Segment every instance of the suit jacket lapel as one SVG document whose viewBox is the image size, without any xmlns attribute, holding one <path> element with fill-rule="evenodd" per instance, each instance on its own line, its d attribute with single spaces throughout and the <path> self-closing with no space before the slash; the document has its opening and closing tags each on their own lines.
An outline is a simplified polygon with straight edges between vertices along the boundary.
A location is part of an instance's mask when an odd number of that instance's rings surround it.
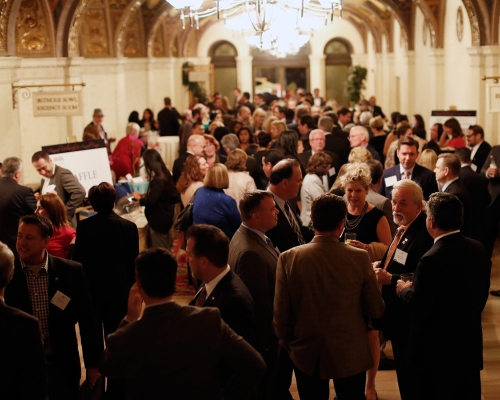
<svg viewBox="0 0 500 400">
<path fill-rule="evenodd" d="M 21 264 L 18 258 L 15 265 L 15 273 L 14 277 L 17 283 L 13 288 L 12 286 L 12 291 L 16 291 L 15 296 L 18 300 L 19 304 L 15 306 L 20 308 L 31 315 L 33 315 L 33 312 L 26 279 Z"/>
<path fill-rule="evenodd" d="M 210 304 L 212 304 L 218 300 L 220 294 L 224 289 L 226 285 L 228 285 L 229 281 L 233 278 L 230 276 L 234 273 L 230 270 L 218 283 L 213 290 L 207 297 L 205 302 L 202 307 L 208 307 L 213 306 Z"/>
<path fill-rule="evenodd" d="M 241 225 L 239 229 L 242 234 L 243 234 L 247 236 L 251 239 L 257 242 L 257 244 L 263 247 L 277 260 L 278 258 L 276 251 L 269 246 L 259 235 L 252 231 L 242 226 Z"/>
<path fill-rule="evenodd" d="M 49 280 L 48 297 L 49 302 L 51 301 L 55 294 L 59 289 L 59 272 L 57 268 L 54 264 L 52 256 L 48 255 L 49 258 L 48 263 Z M 61 291 L 63 294 L 68 295 L 68 293 L 64 293 L 62 289 Z"/>
</svg>

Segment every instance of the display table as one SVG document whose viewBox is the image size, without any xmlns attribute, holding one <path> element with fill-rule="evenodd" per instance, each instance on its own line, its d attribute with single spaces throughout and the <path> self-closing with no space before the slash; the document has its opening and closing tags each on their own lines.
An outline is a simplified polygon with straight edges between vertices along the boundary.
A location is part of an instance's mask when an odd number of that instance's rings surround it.
<svg viewBox="0 0 500 400">
<path fill-rule="evenodd" d="M 160 153 L 168 169 L 172 171 L 174 161 L 178 158 L 179 144 L 179 136 L 162 136 L 158 138 L 158 142 L 160 145 L 161 149 Z"/>
</svg>

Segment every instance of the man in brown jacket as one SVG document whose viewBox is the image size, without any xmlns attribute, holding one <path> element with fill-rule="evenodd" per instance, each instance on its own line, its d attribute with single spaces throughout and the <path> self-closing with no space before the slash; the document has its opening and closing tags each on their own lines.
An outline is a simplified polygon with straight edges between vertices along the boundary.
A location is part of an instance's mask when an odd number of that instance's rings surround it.
<svg viewBox="0 0 500 400">
<path fill-rule="evenodd" d="M 311 243 L 293 248 L 281 254 L 278 261 L 274 310 L 274 325 L 280 344 L 289 352 L 293 362 L 300 399 L 325 400 L 329 398 L 329 379 L 333 379 L 338 399 L 365 399 L 365 390 L 366 371 L 373 366 L 367 335 L 367 317 L 378 318 L 382 316 L 385 306 L 367 252 L 346 245 L 338 240 L 343 231 L 346 215 L 346 205 L 341 198 L 332 194 L 323 194 L 313 201 L 311 214 L 315 235 Z"/>
</svg>

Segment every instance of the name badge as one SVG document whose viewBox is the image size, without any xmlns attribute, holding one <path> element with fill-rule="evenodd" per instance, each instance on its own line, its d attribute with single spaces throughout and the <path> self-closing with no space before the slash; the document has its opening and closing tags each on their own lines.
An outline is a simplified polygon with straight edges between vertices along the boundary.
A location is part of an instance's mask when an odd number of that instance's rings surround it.
<svg viewBox="0 0 500 400">
<path fill-rule="evenodd" d="M 391 176 L 384 179 L 386 187 L 390 187 L 394 186 L 397 182 L 398 181 L 396 176 L 394 175 L 395 176 Z"/>
<path fill-rule="evenodd" d="M 50 192 L 55 190 L 56 185 L 54 184 L 50 184 L 51 185 L 48 185 L 46 190 L 48 191 L 46 192 Z"/>
<path fill-rule="evenodd" d="M 397 248 L 394 257 L 394 261 L 395 261 L 403 265 L 405 265 L 408 254 L 408 253 L 403 251 Z"/>
<path fill-rule="evenodd" d="M 475 164 L 471 163 L 470 168 L 471 166 L 471 169 L 475 172 L 477 172 L 477 166 Z"/>
<path fill-rule="evenodd" d="M 50 302 L 54 305 L 62 310 L 64 310 L 70 301 L 71 299 L 67 296 L 58 290 L 53 297 Z"/>
<path fill-rule="evenodd" d="M 334 175 L 335 175 L 336 172 L 335 167 L 331 167 L 333 168 L 330 168 L 328 173 L 330 177 Z"/>
</svg>

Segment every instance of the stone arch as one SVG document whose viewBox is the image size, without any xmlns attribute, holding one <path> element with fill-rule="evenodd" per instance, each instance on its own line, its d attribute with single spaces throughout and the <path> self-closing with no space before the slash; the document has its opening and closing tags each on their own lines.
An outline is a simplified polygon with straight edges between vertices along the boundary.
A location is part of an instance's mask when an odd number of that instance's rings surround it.
<svg viewBox="0 0 500 400">
<path fill-rule="evenodd" d="M 211 45 L 208 51 L 208 52 L 207 56 L 213 58 L 218 47 L 222 45 L 223 44 L 227 44 L 231 46 L 234 50 L 236 54 L 235 55 L 236 58 L 238 56 L 238 52 L 236 46 L 234 46 L 234 44 L 227 40 L 218 40 Z"/>
<path fill-rule="evenodd" d="M 472 40 L 472 46 L 476 46 L 489 45 L 491 42 L 491 36 L 489 16 L 488 8 L 483 0 L 462 0 L 463 3 L 468 15 L 471 28 Z"/>
<path fill-rule="evenodd" d="M 500 1 L 496 1 L 493 5 L 492 14 L 492 22 L 491 29 L 492 33 L 491 35 L 492 41 L 491 45 L 499 45 L 500 43 Z"/>
<path fill-rule="evenodd" d="M 346 13 L 349 13 L 365 21 L 366 25 L 372 36 L 374 40 L 375 47 L 375 51 L 378 53 L 382 51 L 382 35 L 387 33 L 383 24 L 379 17 L 374 14 L 372 10 L 370 10 L 363 6 L 356 5 L 344 4 L 343 7 Z M 365 42 L 365 51 L 367 51 L 366 44 Z"/>
<path fill-rule="evenodd" d="M 429 6 L 425 1 L 421 1 L 417 3 L 424 17 L 426 24 L 429 29 L 430 33 L 430 46 L 436 48 L 442 48 L 444 43 L 444 39 L 442 25 L 440 26 L 435 16 Z M 420 29 L 420 27 L 416 27 L 413 23 L 413 29 Z"/>
<path fill-rule="evenodd" d="M 121 57 L 125 56 L 126 48 L 128 43 L 130 42 L 127 33 L 129 32 L 129 28 L 133 26 L 135 31 L 138 23 L 137 17 L 137 12 L 142 22 L 142 16 L 140 12 L 141 7 L 145 0 L 132 0 L 127 6 L 117 25 L 114 37 L 114 41 L 116 48 L 116 56 Z M 141 33 L 143 38 L 144 34 L 143 29 Z M 142 29 L 142 23 L 140 23 L 141 29 Z"/>
<path fill-rule="evenodd" d="M 78 7 L 80 0 L 67 0 L 59 18 L 58 25 L 55 27 L 56 31 L 56 56 L 61 57 L 68 56 L 68 38 L 72 20 L 75 11 Z"/>
<path fill-rule="evenodd" d="M 44 0 L 15 0 L 10 11 L 8 27 L 8 54 L 24 57 L 36 58 L 45 57 L 52 57 L 56 55 L 55 46 L 55 38 L 53 18 L 48 3 Z"/>
</svg>

